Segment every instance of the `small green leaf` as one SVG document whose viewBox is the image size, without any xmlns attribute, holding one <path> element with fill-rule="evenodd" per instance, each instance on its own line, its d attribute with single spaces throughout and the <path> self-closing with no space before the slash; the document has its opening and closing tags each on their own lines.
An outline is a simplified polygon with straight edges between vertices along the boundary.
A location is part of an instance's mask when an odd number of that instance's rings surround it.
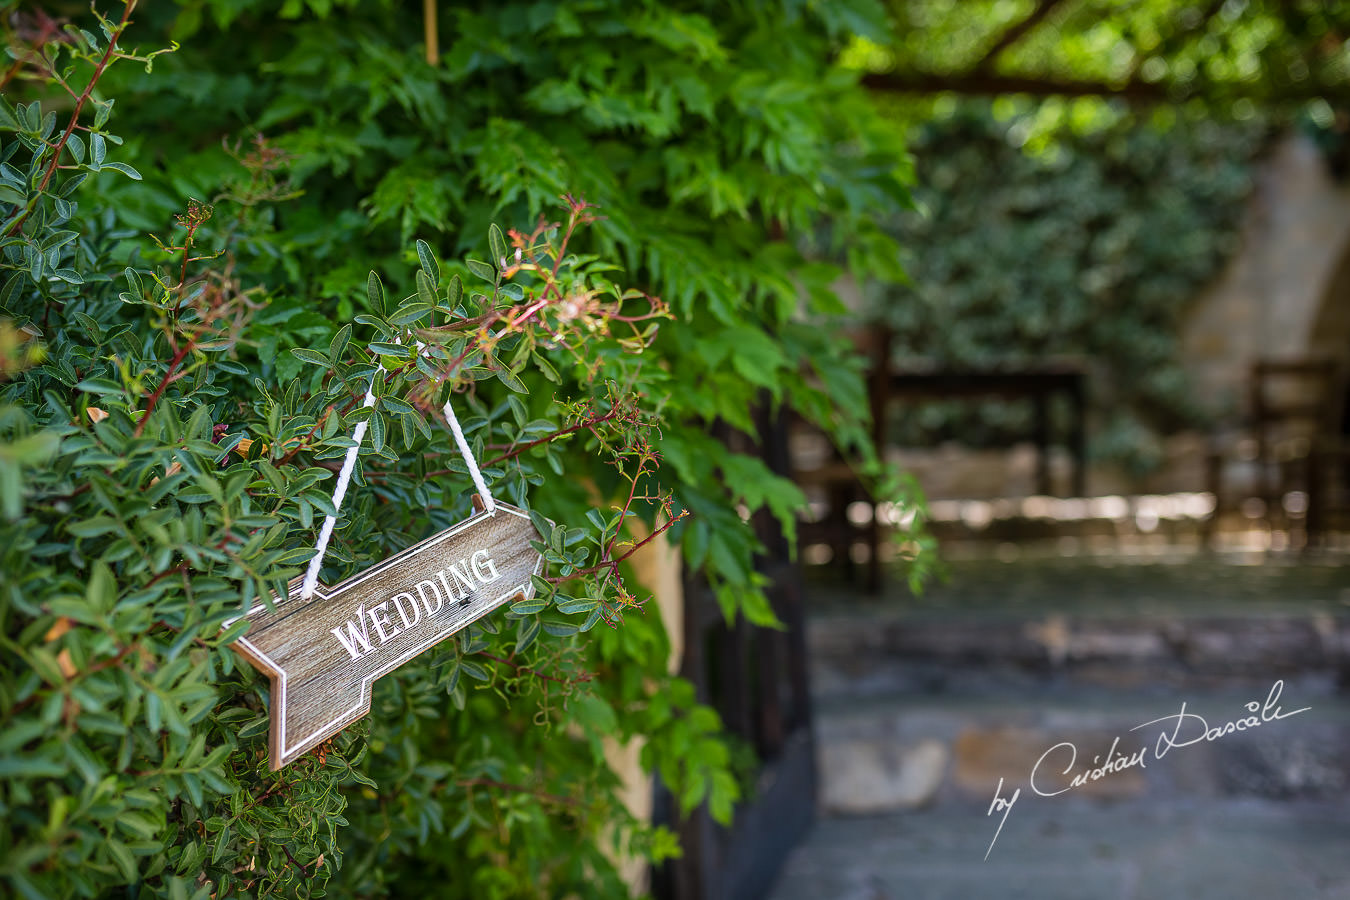
<svg viewBox="0 0 1350 900">
<path fill-rule="evenodd" d="M 541 621 L 537 617 L 527 616 L 521 620 L 518 627 L 515 653 L 521 653 L 534 642 L 541 630 Z"/>
<path fill-rule="evenodd" d="M 579 631 L 579 627 L 574 623 L 555 621 L 557 620 L 542 620 L 541 625 L 544 631 L 553 636 L 558 637 L 564 637 L 574 635 Z"/>
<path fill-rule="evenodd" d="M 404 401 L 394 397 L 381 397 L 379 403 L 387 410 L 392 413 L 399 415 L 406 415 L 411 414 L 415 411 L 413 406 Z"/>
<path fill-rule="evenodd" d="M 67 138 L 66 146 L 77 164 L 83 163 L 85 155 L 85 146 L 83 141 L 78 134 L 72 133 Z"/>
<path fill-rule="evenodd" d="M 68 197 L 89 177 L 89 173 L 85 172 L 78 172 L 63 182 L 57 190 L 58 195 L 62 197 Z"/>
<path fill-rule="evenodd" d="M 240 727 L 237 734 L 240 739 L 245 739 L 257 736 L 266 733 L 270 726 L 269 716 L 263 715 L 254 719 L 250 722 Z"/>
<path fill-rule="evenodd" d="M 105 838 L 102 845 L 107 849 L 127 883 L 136 883 L 138 874 L 135 860 L 129 849 L 121 841 L 111 838 Z"/>
<path fill-rule="evenodd" d="M 415 276 L 416 286 L 418 297 L 422 304 L 430 308 L 434 309 L 436 302 L 435 283 L 430 275 L 420 269 Z"/>
<path fill-rule="evenodd" d="M 536 510 L 530 509 L 529 514 L 532 524 L 542 539 L 547 540 L 553 529 L 553 523 Z"/>
<path fill-rule="evenodd" d="M 142 181 L 142 176 L 136 169 L 129 165 L 121 162 L 114 161 L 108 162 L 101 168 L 116 170 L 126 175 L 136 181 Z"/>
<path fill-rule="evenodd" d="M 460 667 L 463 672 L 473 678 L 480 681 L 490 681 L 490 675 L 484 666 L 467 659 L 460 659 Z"/>
<path fill-rule="evenodd" d="M 511 611 L 523 615 L 532 615 L 542 611 L 547 607 L 548 603 L 546 599 L 538 597 L 520 600 L 514 603 L 510 606 Z"/>
<path fill-rule="evenodd" d="M 528 418 L 528 413 L 520 399 L 512 393 L 506 397 L 511 409 L 513 418 L 518 426 L 524 426 Z"/>
<path fill-rule="evenodd" d="M 5 777 L 59 778 L 68 774 L 68 769 L 65 764 L 52 759 L 29 756 L 24 757 L 10 756 L 0 757 L 0 776 Z"/>
<path fill-rule="evenodd" d="M 292 348 L 290 352 L 298 359 L 304 362 L 319 365 L 326 368 L 331 365 L 330 359 L 317 351 L 307 348 Z"/>
<path fill-rule="evenodd" d="M 90 378 L 82 381 L 75 385 L 76 389 L 89 393 L 114 394 L 120 394 L 123 390 L 121 385 L 108 379 L 100 378 Z"/>
<path fill-rule="evenodd" d="M 369 427 L 371 435 L 372 447 L 377 453 L 384 448 L 386 433 L 386 424 L 383 415 L 376 411 L 369 419 Z"/>
<path fill-rule="evenodd" d="M 434 309 L 433 305 L 419 302 L 402 306 L 389 320 L 395 325 L 408 325 L 413 324 L 427 317 Z M 421 282 L 425 281 L 426 276 L 419 271 L 418 275 L 420 292 Z"/>
<path fill-rule="evenodd" d="M 100 133 L 94 132 L 90 138 L 90 150 L 91 156 L 90 167 L 95 170 L 99 170 L 103 165 L 106 155 L 107 150 L 104 136 Z"/>
<path fill-rule="evenodd" d="M 433 285 L 439 282 L 440 275 L 439 266 L 431 249 L 425 240 L 417 239 L 416 244 L 416 250 L 422 270 L 431 281 Z"/>
<path fill-rule="evenodd" d="M 534 358 L 534 364 L 548 380 L 556 384 L 561 384 L 561 379 L 556 370 L 542 354 L 537 354 Z"/>
<path fill-rule="evenodd" d="M 328 359 L 335 363 L 341 360 L 343 354 L 350 340 L 352 333 L 352 327 L 350 323 L 342 326 L 334 336 L 330 344 Z"/>
<path fill-rule="evenodd" d="M 385 298 L 383 286 L 376 272 L 372 270 L 368 275 L 367 286 L 367 295 L 369 306 L 374 313 L 381 317 L 385 315 Z"/>
<path fill-rule="evenodd" d="M 504 368 L 498 368 L 494 372 L 497 378 L 510 389 L 518 393 L 528 393 L 528 389 L 516 374 L 508 369 Z"/>
<path fill-rule="evenodd" d="M 124 811 L 115 817 L 115 821 L 118 826 L 128 833 L 146 840 L 152 839 L 157 835 L 158 827 L 150 817 L 142 813 Z"/>
<path fill-rule="evenodd" d="M 489 228 L 489 246 L 493 263 L 503 268 L 507 268 L 507 248 L 502 231 L 494 222 Z"/>
<path fill-rule="evenodd" d="M 287 551 L 280 556 L 275 560 L 275 564 L 279 566 L 287 566 L 298 565 L 302 563 L 307 563 L 311 560 L 315 553 L 315 547 L 299 547 Z"/>
<path fill-rule="evenodd" d="M 491 284 L 495 284 L 497 280 L 497 271 L 495 267 L 474 259 L 469 259 L 465 261 L 465 265 L 473 275 Z"/>
<path fill-rule="evenodd" d="M 117 598 L 117 582 L 110 568 L 104 563 L 100 561 L 92 566 L 86 590 L 86 600 L 91 606 L 104 612 L 110 612 L 116 604 Z"/>
<path fill-rule="evenodd" d="M 598 606 L 590 614 L 580 627 L 579 630 L 583 633 L 590 631 L 600 620 L 602 616 L 602 608 Z"/>
<path fill-rule="evenodd" d="M 591 598 L 582 598 L 578 599 L 569 599 L 563 602 L 558 603 L 556 607 L 559 613 L 568 614 L 588 613 L 596 609 L 599 605 L 599 600 Z"/>
</svg>

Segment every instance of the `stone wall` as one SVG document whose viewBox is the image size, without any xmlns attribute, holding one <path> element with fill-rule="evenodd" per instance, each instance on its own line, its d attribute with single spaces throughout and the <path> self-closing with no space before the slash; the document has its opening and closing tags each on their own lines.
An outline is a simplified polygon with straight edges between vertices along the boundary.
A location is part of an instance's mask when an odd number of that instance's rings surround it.
<svg viewBox="0 0 1350 900">
<path fill-rule="evenodd" d="M 1181 337 L 1186 368 L 1201 404 L 1230 424 L 1238 422 L 1243 414 L 1251 364 L 1260 357 L 1288 358 L 1321 352 L 1350 363 L 1350 256 L 1350 189 L 1333 180 L 1318 149 L 1304 135 L 1292 134 L 1280 139 L 1259 167 L 1242 230 L 1242 247 L 1214 284 L 1199 297 L 1185 317 Z"/>
</svg>

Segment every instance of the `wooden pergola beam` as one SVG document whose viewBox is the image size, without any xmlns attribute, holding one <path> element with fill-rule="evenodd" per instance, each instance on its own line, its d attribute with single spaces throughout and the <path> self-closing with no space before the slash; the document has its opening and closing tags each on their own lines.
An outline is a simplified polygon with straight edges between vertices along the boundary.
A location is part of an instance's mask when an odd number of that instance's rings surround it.
<svg viewBox="0 0 1350 900">
<path fill-rule="evenodd" d="M 918 72 L 869 73 L 862 76 L 860 83 L 868 89 L 880 92 L 922 95 L 948 92 L 976 96 L 992 96 L 1018 94 L 1040 97 L 1117 97 L 1133 101 L 1153 103 L 1174 102 L 1195 98 L 1247 99 L 1260 103 L 1293 102 L 1322 99 L 1339 106 L 1350 105 L 1350 85 L 1328 85 L 1310 80 L 1291 85 L 1255 90 L 1246 85 L 1205 82 L 1193 82 L 1180 92 L 1174 91 L 1166 84 L 1130 79 L 1119 83 L 997 74 L 971 71 L 948 73 Z"/>
<path fill-rule="evenodd" d="M 868 73 L 861 78 L 861 84 L 871 90 L 896 93 L 927 94 L 947 92 L 974 95 L 1025 94 L 1035 96 L 1113 96 L 1139 100 L 1162 101 L 1169 98 L 1166 88 L 1157 84 L 1133 81 L 1117 85 L 1096 81 L 1062 80 L 974 72 L 946 73 L 911 72 L 907 73 Z"/>
</svg>

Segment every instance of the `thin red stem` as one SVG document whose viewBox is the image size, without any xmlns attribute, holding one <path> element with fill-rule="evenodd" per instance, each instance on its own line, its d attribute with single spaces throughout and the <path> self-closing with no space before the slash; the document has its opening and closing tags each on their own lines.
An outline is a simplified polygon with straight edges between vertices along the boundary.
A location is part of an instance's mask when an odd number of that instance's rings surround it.
<svg viewBox="0 0 1350 900">
<path fill-rule="evenodd" d="M 505 453 L 487 462 L 485 466 L 490 467 L 510 459 L 534 447 L 557 439 L 584 429 L 591 428 L 612 420 L 620 415 L 621 409 L 612 409 L 609 413 L 600 417 L 584 421 L 570 427 L 564 428 L 524 444 L 517 446 Z M 448 469 L 437 474 L 450 474 Z"/>
<path fill-rule="evenodd" d="M 157 403 L 166 389 L 173 379 L 174 372 L 187 355 L 190 349 L 190 345 L 184 345 L 177 350 L 171 360 L 163 378 L 158 386 L 148 399 L 145 410 L 132 435 L 138 438 L 142 433 Z"/>
<path fill-rule="evenodd" d="M 0 90 L 4 89 L 22 68 L 24 64 L 24 60 L 16 60 L 6 71 L 2 79 L 0 77 Z"/>
<path fill-rule="evenodd" d="M 57 168 L 57 161 L 80 120 L 80 112 L 93 94 L 93 87 L 103 75 L 117 50 L 117 40 L 131 21 L 131 11 L 136 8 L 135 0 L 131 0 L 121 14 L 121 20 L 108 39 L 108 48 L 93 71 L 93 75 L 76 101 L 76 107 L 70 111 L 70 124 L 66 125 L 66 130 L 57 143 L 57 150 L 47 165 L 47 169 L 37 190 L 45 190 Z"/>
<path fill-rule="evenodd" d="M 639 541 L 619 557 L 605 560 L 585 569 L 578 570 L 566 576 L 551 577 L 546 580 L 556 584 L 572 580 L 606 570 L 612 575 L 616 575 L 618 565 L 625 561 L 635 553 L 655 539 L 681 520 L 691 515 L 690 510 L 682 510 L 679 514 L 673 517 L 650 534 Z"/>
<path fill-rule="evenodd" d="M 617 541 L 623 522 L 632 506 L 636 493 L 638 483 L 644 473 L 645 461 L 639 463 L 638 468 L 632 479 L 628 497 L 622 508 L 624 514 L 620 519 L 619 525 L 607 543 L 604 549 L 604 556 L 608 557 L 612 551 L 614 545 Z"/>
<path fill-rule="evenodd" d="M 511 660 L 485 652 L 480 652 L 479 655 L 510 667 L 518 673 L 522 672 L 544 680 L 568 686 L 591 681 L 593 677 L 590 673 L 586 673 L 574 679 L 559 678 L 516 663 Z"/>
<path fill-rule="evenodd" d="M 58 166 L 60 156 L 77 125 L 83 106 L 88 100 L 102 74 L 115 57 L 117 41 L 129 23 L 130 16 L 135 6 L 135 0 L 127 0 L 121 20 L 110 36 L 107 48 L 95 69 L 88 84 L 76 100 L 68 125 L 56 145 L 51 159 L 38 186 L 38 193 L 45 191 Z M 31 207 L 10 229 L 9 235 L 18 234 L 31 211 Z"/>
</svg>

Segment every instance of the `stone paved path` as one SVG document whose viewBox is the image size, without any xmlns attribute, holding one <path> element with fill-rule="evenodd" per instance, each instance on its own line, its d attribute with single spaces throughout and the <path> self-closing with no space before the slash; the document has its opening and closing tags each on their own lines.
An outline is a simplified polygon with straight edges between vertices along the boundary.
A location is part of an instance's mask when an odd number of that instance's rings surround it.
<svg viewBox="0 0 1350 900">
<path fill-rule="evenodd" d="M 1021 803 L 1014 807 L 986 862 L 983 858 L 997 825 L 997 816 L 985 817 L 982 811 L 926 811 L 819 821 L 807 842 L 793 852 L 770 900 L 1174 900 L 1345 900 L 1350 897 L 1350 806 L 1344 804 L 1276 802 L 1246 799 L 1183 803 L 1097 805 L 1047 799 L 1037 805 Z"/>
<path fill-rule="evenodd" d="M 1053 562 L 954 567 L 952 581 L 917 599 L 892 597 L 869 601 L 834 593 L 819 604 L 811 632 L 818 751 L 826 807 L 806 842 L 790 858 L 768 900 L 947 900 L 1022 898 L 1041 900 L 1218 900 L 1350 900 L 1350 567 L 1337 565 L 1227 566 L 1202 561 L 1170 568 Z M 1154 717 L 1173 715 L 1182 700 L 1219 722 L 1276 677 L 1288 679 L 1287 699 L 1312 711 L 1264 729 L 1200 744 L 1061 797 L 1035 797 L 1025 785 L 1033 760 L 1057 741 L 1105 742 Z M 987 814 L 997 778 L 1004 775 L 1024 790 L 985 862 L 1000 816 Z"/>
</svg>

